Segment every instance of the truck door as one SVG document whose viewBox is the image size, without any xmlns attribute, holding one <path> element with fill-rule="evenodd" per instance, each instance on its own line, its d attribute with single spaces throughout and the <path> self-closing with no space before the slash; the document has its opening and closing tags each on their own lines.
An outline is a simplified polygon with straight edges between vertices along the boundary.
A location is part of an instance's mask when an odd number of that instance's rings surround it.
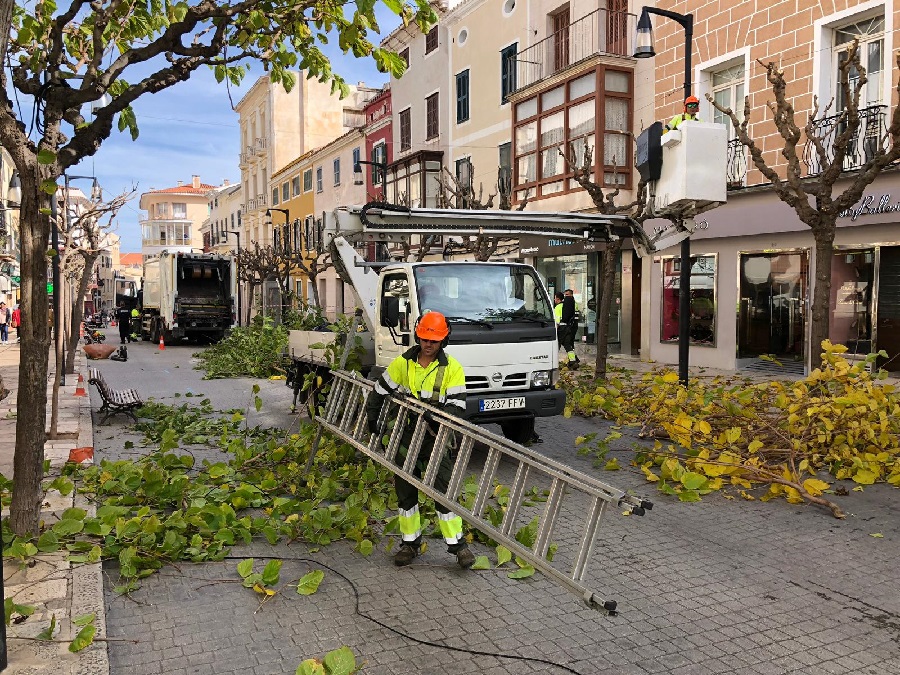
<svg viewBox="0 0 900 675">
<path fill-rule="evenodd" d="M 412 345 L 414 341 L 411 335 L 411 326 L 412 308 L 410 300 L 410 282 L 406 272 L 382 273 L 379 289 L 378 323 L 375 337 L 377 365 L 385 367 L 397 356 L 401 354 Z"/>
</svg>

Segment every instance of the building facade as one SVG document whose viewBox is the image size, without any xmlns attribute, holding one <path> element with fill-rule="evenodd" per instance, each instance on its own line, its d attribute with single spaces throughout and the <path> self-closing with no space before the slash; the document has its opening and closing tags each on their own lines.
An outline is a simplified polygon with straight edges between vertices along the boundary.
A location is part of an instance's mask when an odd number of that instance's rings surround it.
<svg viewBox="0 0 900 675">
<path fill-rule="evenodd" d="M 20 251 L 21 241 L 19 229 L 19 204 L 10 199 L 10 187 L 15 171 L 12 159 L 5 148 L 0 148 L 0 299 L 10 307 L 18 304 L 20 295 Z"/>
<path fill-rule="evenodd" d="M 141 220 L 142 236 L 142 253 L 145 257 L 160 253 L 165 250 L 172 252 L 202 251 L 204 245 L 201 227 L 208 217 L 208 194 L 215 186 L 202 183 L 199 176 L 194 175 L 190 183 L 184 184 L 180 180 L 176 186 L 143 193 L 140 198 L 139 207 L 147 212 L 147 217 Z"/>
<path fill-rule="evenodd" d="M 701 100 L 701 119 L 731 125 L 729 120 L 707 103 L 706 96 L 743 114 L 743 98 L 749 97 L 751 119 L 748 128 L 768 164 L 785 177 L 784 143 L 764 105 L 774 99 L 763 64 L 774 61 L 783 70 L 799 127 L 804 127 L 817 99 L 822 108 L 816 121 L 828 153 L 837 133 L 835 122 L 844 105 L 838 70 L 853 40 L 857 38 L 868 77 L 860 96 L 860 130 L 849 144 L 842 177 L 833 188 L 835 197 L 845 190 L 850 178 L 884 142 L 898 74 L 893 58 L 895 6 L 892 1 L 819 3 L 775 1 L 763 7 L 752 3 L 658 2 L 657 7 L 695 15 L 692 75 L 695 93 Z M 745 161 L 739 141 L 729 141 L 728 203 L 700 216 L 700 228 L 692 237 L 691 286 L 691 364 L 732 369 L 759 367 L 761 355 L 773 355 L 784 365 L 799 372 L 818 360 L 819 348 L 809 344 L 810 315 L 815 276 L 815 244 L 811 232 L 792 209 L 778 199 L 764 177 Z M 900 240 L 897 213 L 900 208 L 900 178 L 891 166 L 872 182 L 859 202 L 839 216 L 831 275 L 830 337 L 859 358 L 873 350 L 886 349 L 890 358 L 878 362 L 891 370 L 900 370 Z M 678 361 L 678 249 L 662 252 L 647 263 L 642 288 L 645 321 L 641 354 L 665 363 Z M 639 70 L 653 85 L 656 119 L 664 119 L 681 110 L 684 35 L 677 23 L 654 17 L 657 53 L 651 67 Z M 817 176 L 825 167 L 803 137 L 798 148 L 804 176 Z"/>
</svg>

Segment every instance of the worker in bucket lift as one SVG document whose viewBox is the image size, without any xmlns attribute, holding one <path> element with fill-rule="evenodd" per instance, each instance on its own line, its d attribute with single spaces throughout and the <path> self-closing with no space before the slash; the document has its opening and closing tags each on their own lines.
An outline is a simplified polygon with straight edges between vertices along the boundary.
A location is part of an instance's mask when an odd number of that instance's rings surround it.
<svg viewBox="0 0 900 675">
<path fill-rule="evenodd" d="M 681 123 L 687 121 L 700 121 L 699 114 L 699 99 L 694 96 L 688 96 L 684 102 L 684 112 L 673 117 L 665 127 L 666 131 L 674 130 L 678 128 Z"/>
<path fill-rule="evenodd" d="M 466 392 L 464 371 L 460 363 L 445 352 L 451 330 L 446 318 L 440 313 L 432 311 L 421 315 L 415 326 L 415 337 L 417 344 L 393 360 L 377 382 L 367 402 L 367 419 L 370 432 L 375 434 L 389 432 L 379 428 L 378 421 L 385 398 L 392 394 L 409 395 L 443 409 L 450 414 L 462 416 L 466 408 Z M 422 532 L 418 501 L 418 489 L 395 474 L 395 488 L 397 496 L 402 543 L 394 558 L 394 563 L 399 566 L 409 565 L 420 553 Z M 461 518 L 441 504 L 436 504 L 440 530 L 450 553 L 456 555 L 458 564 L 466 569 L 473 565 L 475 559 L 464 538 Z M 435 443 L 435 429 L 428 427 L 413 474 L 420 478 L 428 464 Z M 436 490 L 443 493 L 448 486 L 453 467 L 452 447 L 442 455 L 434 486 Z M 410 422 L 402 437 L 396 460 L 399 466 L 403 463 L 414 431 L 415 416 Z"/>
</svg>

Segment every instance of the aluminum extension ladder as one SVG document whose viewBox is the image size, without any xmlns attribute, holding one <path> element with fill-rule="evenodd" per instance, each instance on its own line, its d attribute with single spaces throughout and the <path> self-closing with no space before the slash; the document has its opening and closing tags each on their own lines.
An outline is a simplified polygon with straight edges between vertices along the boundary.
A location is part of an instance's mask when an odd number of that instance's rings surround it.
<svg viewBox="0 0 900 675">
<path fill-rule="evenodd" d="M 592 608 L 615 612 L 615 600 L 604 599 L 582 583 L 594 548 L 601 519 L 608 506 L 622 508 L 637 516 L 652 508 L 652 503 L 631 495 L 470 423 L 445 413 L 412 397 L 389 397 L 383 406 L 377 435 L 368 432 L 365 403 L 374 383 L 353 372 L 336 370 L 323 413 L 314 417 L 319 426 L 308 457 L 307 474 L 311 468 L 322 434 L 326 430 L 418 488 L 422 492 L 459 515 L 467 522 L 564 587 L 579 596 Z M 530 495 L 526 484 L 530 479 L 550 488 L 540 510 L 537 534 L 530 549 L 515 539 L 522 504 Z M 508 498 L 507 508 L 499 528 L 487 520 L 483 514 L 494 489 L 494 481 L 504 459 L 516 467 Z M 464 483 L 476 443 L 487 446 L 487 454 L 479 473 L 477 490 L 471 510 L 456 501 Z M 568 547 L 565 540 L 555 541 L 554 536 L 564 501 L 573 496 L 574 506 L 569 508 L 571 522 L 579 525 L 578 545 Z M 454 435 L 458 446 L 450 481 L 445 493 L 437 490 L 434 485 L 443 450 Z M 434 433 L 434 449 L 421 479 L 412 475 L 426 433 Z M 415 425 L 403 466 L 394 463 L 407 424 Z M 554 564 L 546 558 L 552 544 L 556 544 Z M 567 573 L 561 569 L 563 561 L 571 567 Z M 396 420 L 392 430 L 387 427 L 390 419 Z M 382 441 L 386 434 L 390 434 L 386 447 Z M 577 537 L 570 532 L 569 540 Z"/>
</svg>

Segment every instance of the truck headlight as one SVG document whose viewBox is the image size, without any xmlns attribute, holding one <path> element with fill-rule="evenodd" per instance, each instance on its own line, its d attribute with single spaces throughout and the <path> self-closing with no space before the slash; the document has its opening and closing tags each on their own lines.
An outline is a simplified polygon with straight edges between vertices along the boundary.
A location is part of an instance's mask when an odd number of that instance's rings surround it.
<svg viewBox="0 0 900 675">
<path fill-rule="evenodd" d="M 550 387 L 552 384 L 551 371 L 534 371 L 531 380 L 532 387 Z"/>
</svg>

